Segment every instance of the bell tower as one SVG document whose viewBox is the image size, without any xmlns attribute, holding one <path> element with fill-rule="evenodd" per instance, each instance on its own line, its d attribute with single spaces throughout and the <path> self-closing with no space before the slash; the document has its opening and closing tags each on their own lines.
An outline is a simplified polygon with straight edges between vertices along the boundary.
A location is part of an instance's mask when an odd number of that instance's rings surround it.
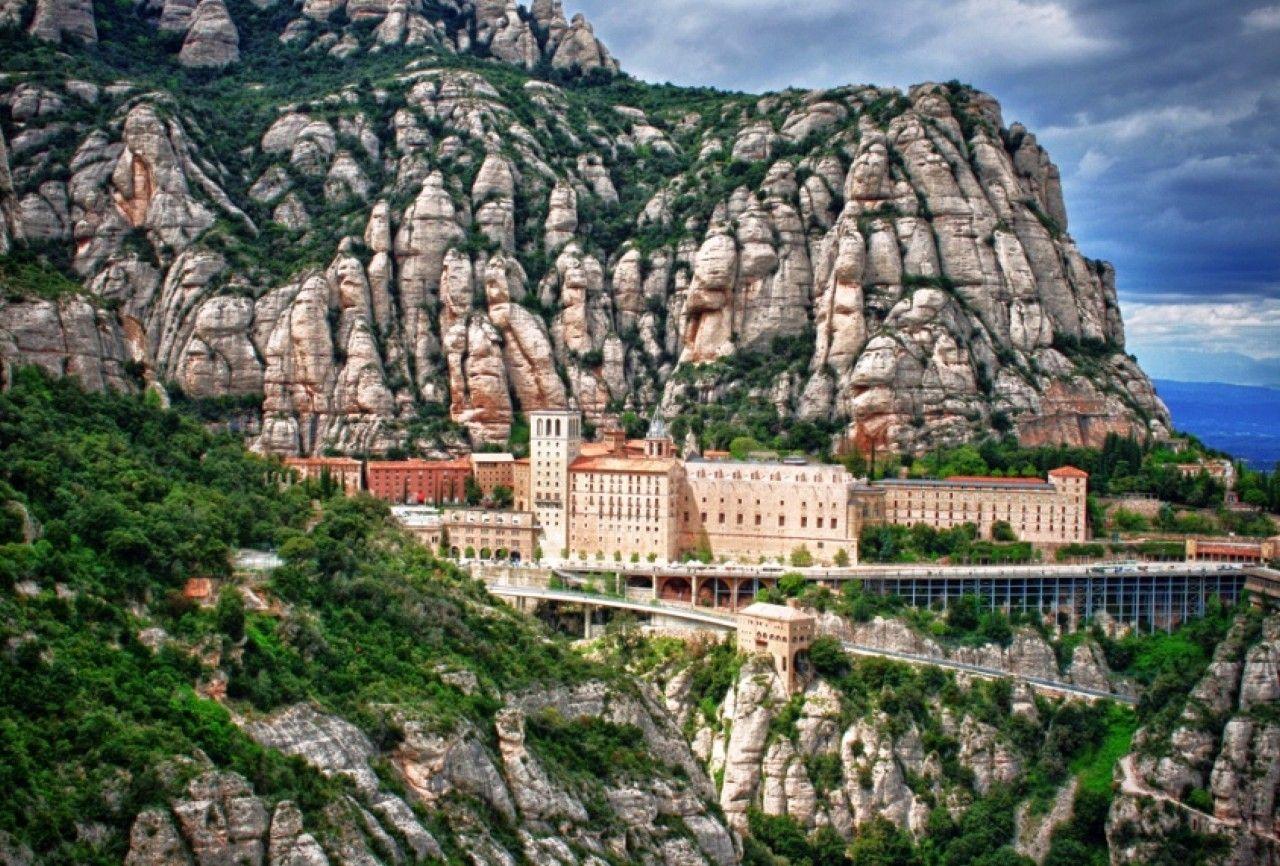
<svg viewBox="0 0 1280 866">
<path fill-rule="evenodd" d="M 569 468 L 581 451 L 581 415 L 574 407 L 566 410 L 545 410 L 530 413 L 530 489 L 533 507 L 543 534 L 544 557 L 560 557 L 567 543 L 568 532 Z"/>
<path fill-rule="evenodd" d="M 664 458 L 674 456 L 675 452 L 674 442 L 667 432 L 664 421 L 655 409 L 645 439 L 645 451 L 646 457 L 655 458 Z"/>
</svg>

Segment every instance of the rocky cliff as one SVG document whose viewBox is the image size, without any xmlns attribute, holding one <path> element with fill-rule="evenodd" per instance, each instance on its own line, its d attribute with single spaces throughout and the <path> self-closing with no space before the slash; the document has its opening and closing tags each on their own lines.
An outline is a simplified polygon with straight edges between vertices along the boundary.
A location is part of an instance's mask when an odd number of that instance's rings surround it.
<svg viewBox="0 0 1280 866">
<path fill-rule="evenodd" d="M 1138 730 L 1131 753 L 1121 760 L 1116 769 L 1118 790 L 1106 827 L 1114 865 L 1153 862 L 1181 842 L 1218 858 L 1214 862 L 1236 866 L 1260 866 L 1280 863 L 1280 722 L 1276 710 L 1280 695 L 1280 618 L 1273 616 L 1260 623 L 1241 620 L 1217 649 L 1206 674 L 1187 697 L 1180 713 Z"/>
<path fill-rule="evenodd" d="M 867 86 L 755 96 L 642 85 L 626 78 L 581 15 L 567 21 L 559 0 L 537 0 L 528 10 L 511 0 L 310 0 L 272 4 L 234 0 L 150 0 L 129 11 L 56 0 L 8 3 L 0 17 L 6 60 L 0 87 L 0 249 L 71 277 L 84 288 L 54 297 L 11 279 L 0 303 L 0 374 L 30 362 L 100 387 L 161 386 L 174 393 L 253 408 L 258 447 L 280 453 L 434 448 L 466 433 L 473 444 L 505 441 L 515 413 L 575 401 L 594 419 L 619 409 L 681 411 L 718 402 L 731 420 L 758 404 L 776 426 L 798 418 L 861 447 L 915 448 L 1008 429 L 1029 442 L 1097 443 L 1109 432 L 1142 434 L 1166 428 L 1169 415 L 1125 347 L 1111 266 L 1084 257 L 1070 237 L 1058 170 L 1027 129 L 1006 122 L 995 99 L 960 84 L 921 84 L 907 92 Z"/>
<path fill-rule="evenodd" d="M 1036 696 L 1027 686 L 959 681 L 938 669 L 917 671 L 892 661 L 847 658 L 842 671 L 810 671 L 799 694 L 790 695 L 766 658 L 754 658 L 728 667 L 732 679 L 722 697 L 705 693 L 714 654 L 657 670 L 653 680 L 663 689 L 669 712 L 685 730 L 695 754 L 719 784 L 720 805 L 732 827 L 747 832 L 751 813 L 790 817 L 807 833 L 826 827 L 851 840 L 863 826 L 883 818 L 916 838 L 938 833 L 937 807 L 957 821 L 976 801 L 1001 791 L 1024 790 L 1029 776 L 1054 782 L 1061 808 L 1032 810 L 1024 803 L 1008 842 L 1024 854 L 1043 861 L 1055 826 L 1069 813 L 1076 783 L 1065 770 L 1072 735 L 1062 733 L 1077 722 L 1077 707 Z M 1065 672 L 1060 670 L 1051 647 L 1034 632 L 1023 632 L 1007 648 L 992 644 L 956 651 L 955 658 L 1047 680 L 1092 682 L 1106 689 L 1110 676 L 1097 645 L 1085 640 Z M 881 619 L 855 625 L 828 613 L 820 624 L 820 631 L 882 649 L 944 657 L 950 654 L 933 642 L 914 633 L 900 620 Z"/>
<path fill-rule="evenodd" d="M 1076 783 L 1065 771 L 1073 730 L 1092 710 L 1036 698 L 1027 688 L 979 682 L 963 684 L 936 670 L 917 673 L 894 662 L 856 661 L 844 674 L 811 676 L 800 693 L 789 696 L 766 659 L 743 661 L 720 701 L 708 701 L 699 663 L 660 673 L 669 708 L 691 738 L 694 752 L 718 782 L 720 804 L 731 827 L 757 836 L 767 819 L 783 819 L 804 834 L 834 833 L 836 838 L 853 841 L 874 825 L 888 824 L 910 840 L 930 839 L 944 862 L 970 862 L 958 852 L 943 853 L 970 811 L 997 808 L 1001 813 L 993 847 L 1009 847 L 1007 862 L 1023 862 L 1013 852 L 1042 863 L 1056 827 L 1070 814 Z M 1054 806 L 1033 809 L 1030 800 L 1039 797 Z M 1043 787 L 1039 795 L 1027 786 L 1032 777 Z"/>
</svg>

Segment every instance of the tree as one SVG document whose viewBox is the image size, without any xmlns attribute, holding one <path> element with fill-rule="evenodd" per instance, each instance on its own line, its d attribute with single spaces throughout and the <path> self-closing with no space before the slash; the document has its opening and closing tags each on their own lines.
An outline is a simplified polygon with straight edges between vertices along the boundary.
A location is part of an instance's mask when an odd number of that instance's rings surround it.
<svg viewBox="0 0 1280 866">
<path fill-rule="evenodd" d="M 1001 611 L 993 610 L 982 615 L 979 625 L 978 634 L 989 642 L 996 643 L 1006 646 L 1012 641 L 1013 631 L 1008 619 Z"/>
<path fill-rule="evenodd" d="M 839 548 L 836 552 L 833 558 L 834 565 L 841 568 L 848 567 L 850 563 L 850 558 L 847 551 L 843 548 Z"/>
<path fill-rule="evenodd" d="M 807 580 L 802 574 L 794 572 L 790 572 L 780 576 L 777 583 L 777 587 L 783 596 L 791 598 L 797 597 L 803 593 L 807 585 Z"/>
<path fill-rule="evenodd" d="M 810 662 L 816 672 L 827 677 L 836 677 L 841 675 L 848 669 L 848 660 L 839 641 L 827 634 L 814 639 L 810 646 L 808 652 Z"/>
<path fill-rule="evenodd" d="M 881 817 L 876 817 L 871 821 L 860 826 L 848 850 L 849 861 L 856 866 L 917 866 L 921 861 L 909 836 L 890 821 Z"/>
<path fill-rule="evenodd" d="M 800 568 L 811 567 L 813 564 L 813 557 L 811 553 L 805 545 L 801 545 L 793 550 L 790 555 L 790 564 L 794 567 Z"/>
<path fill-rule="evenodd" d="M 234 587 L 226 587 L 220 592 L 215 611 L 215 619 L 218 630 L 234 641 L 239 641 L 244 638 L 245 618 L 245 608 L 243 598 L 239 590 Z"/>
<path fill-rule="evenodd" d="M 1008 521 L 999 520 L 992 523 L 992 540 L 999 542 L 1013 542 L 1018 541 L 1018 537 Z"/>
<path fill-rule="evenodd" d="M 465 498 L 468 505 L 474 506 L 479 504 L 483 498 L 483 492 L 478 483 L 472 475 L 467 475 L 464 482 L 464 488 Z"/>
<path fill-rule="evenodd" d="M 946 621 L 950 630 L 959 633 L 972 633 L 980 624 L 980 603 L 977 596 L 970 594 L 965 594 L 951 602 L 947 610 Z"/>
<path fill-rule="evenodd" d="M 514 500 L 514 494 L 512 488 L 504 485 L 499 485 L 494 488 L 491 499 L 495 508 L 506 510 L 511 508 Z"/>
<path fill-rule="evenodd" d="M 464 556 L 468 559 L 475 559 L 475 549 L 471 546 L 467 546 L 464 552 Z"/>
<path fill-rule="evenodd" d="M 751 437 L 747 436 L 740 436 L 731 440 L 729 446 L 729 450 L 732 456 L 736 460 L 745 460 L 751 452 L 763 450 L 763 446 L 758 441 Z"/>
</svg>

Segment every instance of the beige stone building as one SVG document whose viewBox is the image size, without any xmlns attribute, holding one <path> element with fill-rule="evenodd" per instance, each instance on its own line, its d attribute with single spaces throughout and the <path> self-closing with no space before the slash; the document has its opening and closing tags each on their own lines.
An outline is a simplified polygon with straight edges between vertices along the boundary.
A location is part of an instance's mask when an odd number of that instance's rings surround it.
<svg viewBox="0 0 1280 866">
<path fill-rule="evenodd" d="M 504 487 L 514 490 L 513 470 L 514 466 L 514 457 L 509 453 L 473 453 L 470 457 L 473 475 L 477 484 L 485 496 L 491 496 L 497 487 Z"/>
<path fill-rule="evenodd" d="M 679 531 L 676 508 L 683 475 L 681 462 L 671 457 L 628 456 L 624 454 L 610 453 L 605 455 L 579 456 L 571 466 L 570 477 L 568 549 L 571 557 L 581 559 L 629 559 L 634 555 L 641 559 L 674 560 L 678 553 Z"/>
<path fill-rule="evenodd" d="M 500 561 L 529 562 L 535 561 L 539 529 L 532 513 L 472 508 L 439 510 L 419 507 L 397 507 L 392 510 L 396 518 L 418 541 L 434 550 L 438 549 L 444 540 L 451 557 L 463 557 L 469 549 L 475 557 Z"/>
<path fill-rule="evenodd" d="M 868 483 L 856 481 L 843 467 L 792 459 L 777 460 L 681 459 L 661 420 L 655 419 L 644 439 L 629 441 L 620 429 L 606 429 L 597 442 L 582 442 L 580 414 L 571 410 L 531 412 L 530 457 L 510 460 L 509 455 L 473 455 L 477 475 L 492 472 L 482 487 L 510 479 L 516 513 L 532 513 L 545 556 L 591 561 L 676 560 L 684 554 L 708 550 L 713 558 L 751 562 L 788 558 L 800 547 L 806 548 L 816 564 L 834 564 L 842 553 L 856 565 L 858 537 L 864 524 L 924 522 L 941 529 L 972 522 L 989 538 L 995 521 L 1006 520 L 1021 539 L 1040 544 L 1063 544 L 1086 539 L 1087 474 L 1069 467 L 1050 472 L 1047 479 L 953 478 L 942 481 L 903 479 Z"/>
<path fill-rule="evenodd" d="M 767 655 L 772 658 L 775 669 L 784 682 L 789 693 L 794 692 L 798 684 L 796 674 L 796 656 L 811 646 L 817 630 L 814 617 L 787 606 L 756 602 L 740 611 L 738 617 L 738 648 L 742 653 Z"/>
<path fill-rule="evenodd" d="M 685 483 L 680 505 L 681 551 L 693 551 L 709 548 L 713 556 L 755 562 L 760 558 L 786 558 L 801 545 L 808 549 L 816 562 L 831 563 L 842 549 L 852 563 L 857 561 L 858 516 L 850 510 L 853 478 L 842 466 L 795 461 L 756 462 L 688 460 L 685 465 Z"/>
<path fill-rule="evenodd" d="M 909 525 L 924 523 L 938 529 L 946 529 L 969 523 L 976 524 L 981 538 L 991 538 L 993 525 L 998 521 L 1007 522 L 1020 540 L 1042 545 L 1055 545 L 1082 542 L 1087 539 L 1087 473 L 1072 466 L 1050 471 L 1046 479 L 954 477 L 943 480 L 915 479 L 889 479 L 854 488 L 853 500 L 859 515 L 876 514 L 884 523 Z"/>
<path fill-rule="evenodd" d="M 300 480 L 319 479 L 327 475 L 348 494 L 359 492 L 364 489 L 363 476 L 363 463 L 359 460 L 341 457 L 289 457 L 284 459 L 284 465 L 298 474 Z"/>
<path fill-rule="evenodd" d="M 531 470 L 529 457 L 514 459 L 512 466 L 513 508 L 518 511 L 531 511 Z"/>
</svg>

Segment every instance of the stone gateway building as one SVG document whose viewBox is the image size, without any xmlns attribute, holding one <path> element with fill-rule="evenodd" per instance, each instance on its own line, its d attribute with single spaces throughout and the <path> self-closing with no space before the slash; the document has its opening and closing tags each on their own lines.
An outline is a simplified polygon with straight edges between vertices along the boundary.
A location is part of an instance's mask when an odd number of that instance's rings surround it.
<svg viewBox="0 0 1280 866">
<path fill-rule="evenodd" d="M 738 622 L 738 648 L 742 653 L 767 655 L 772 658 L 775 669 L 784 682 L 789 693 L 794 692 L 797 684 L 796 671 L 796 657 L 800 652 L 808 650 L 814 640 L 816 629 L 814 617 L 788 606 L 756 602 L 740 611 Z"/>
</svg>

